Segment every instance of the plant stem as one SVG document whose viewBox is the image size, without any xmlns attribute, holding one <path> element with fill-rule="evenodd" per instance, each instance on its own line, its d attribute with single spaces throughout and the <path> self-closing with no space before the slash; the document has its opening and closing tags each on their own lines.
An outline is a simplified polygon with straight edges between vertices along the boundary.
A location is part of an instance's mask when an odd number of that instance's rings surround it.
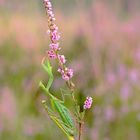
<svg viewBox="0 0 140 140">
<path fill-rule="evenodd" d="M 82 128 L 82 124 L 83 123 L 79 122 L 79 133 L 78 140 L 81 140 Z"/>
</svg>

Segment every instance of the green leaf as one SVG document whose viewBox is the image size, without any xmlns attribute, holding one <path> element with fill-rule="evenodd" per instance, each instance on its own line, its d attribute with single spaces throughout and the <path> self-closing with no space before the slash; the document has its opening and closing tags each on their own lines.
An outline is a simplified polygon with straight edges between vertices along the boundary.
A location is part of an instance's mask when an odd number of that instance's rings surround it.
<svg viewBox="0 0 140 140">
<path fill-rule="evenodd" d="M 70 128 L 74 129 L 74 124 L 70 114 L 68 108 L 61 103 L 57 100 L 53 100 L 52 102 L 54 103 L 55 108 L 59 114 L 64 123 L 66 123 Z"/>
<path fill-rule="evenodd" d="M 46 72 L 48 73 L 49 77 L 48 83 L 46 88 L 48 92 L 53 82 L 54 76 L 53 78 L 52 68 L 48 59 L 46 60 L 44 60 L 42 64 L 43 67 Z"/>
<path fill-rule="evenodd" d="M 73 137 L 72 138 L 74 132 L 73 129 L 69 128 L 70 127 L 66 125 L 68 124 L 66 124 L 61 120 L 57 117 L 56 116 L 54 112 L 48 107 L 45 100 L 42 101 L 42 102 L 45 108 L 48 113 L 48 114 L 52 120 L 56 123 L 59 128 L 68 136 L 69 140 L 74 140 Z"/>
</svg>

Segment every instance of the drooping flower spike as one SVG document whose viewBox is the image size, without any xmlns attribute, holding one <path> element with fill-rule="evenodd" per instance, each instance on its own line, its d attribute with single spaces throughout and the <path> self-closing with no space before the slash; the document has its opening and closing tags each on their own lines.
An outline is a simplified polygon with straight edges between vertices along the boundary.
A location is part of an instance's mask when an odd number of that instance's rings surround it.
<svg viewBox="0 0 140 140">
<path fill-rule="evenodd" d="M 51 59 L 57 59 L 57 61 L 59 66 L 58 73 L 59 71 L 62 76 L 62 79 L 66 81 L 69 81 L 73 76 L 73 70 L 69 68 L 66 67 L 65 62 L 66 64 L 66 59 L 64 55 L 60 55 L 59 52 L 61 49 L 59 45 L 60 37 L 60 33 L 58 32 L 58 28 L 54 22 L 55 20 L 54 14 L 52 8 L 52 6 L 50 0 L 44 0 L 44 2 L 46 10 L 48 17 L 48 24 L 49 28 L 48 33 L 50 37 L 51 42 L 49 46 L 50 46 L 50 50 L 48 51 L 47 52 L 47 56 Z M 70 84 L 71 85 L 73 85 L 72 81 Z"/>
</svg>

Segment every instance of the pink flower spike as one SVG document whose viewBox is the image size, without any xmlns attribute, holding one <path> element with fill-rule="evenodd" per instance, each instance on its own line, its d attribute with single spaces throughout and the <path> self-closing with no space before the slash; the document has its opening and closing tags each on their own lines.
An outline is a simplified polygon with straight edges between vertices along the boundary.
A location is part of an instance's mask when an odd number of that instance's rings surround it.
<svg viewBox="0 0 140 140">
<path fill-rule="evenodd" d="M 58 58 L 60 63 L 65 64 L 66 62 L 65 56 L 63 55 L 58 55 Z"/>
<path fill-rule="evenodd" d="M 85 102 L 84 103 L 83 109 L 84 108 L 86 110 L 91 108 L 92 102 L 93 102 L 92 97 L 87 97 Z"/>
<path fill-rule="evenodd" d="M 52 50 L 48 51 L 47 53 L 49 57 L 49 58 L 54 59 L 58 58 L 57 57 L 54 51 Z"/>
</svg>

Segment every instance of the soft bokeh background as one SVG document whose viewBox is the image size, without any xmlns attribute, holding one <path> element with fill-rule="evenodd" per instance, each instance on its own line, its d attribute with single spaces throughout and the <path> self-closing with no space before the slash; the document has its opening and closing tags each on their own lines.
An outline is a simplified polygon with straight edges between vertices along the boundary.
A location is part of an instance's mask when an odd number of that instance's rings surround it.
<svg viewBox="0 0 140 140">
<path fill-rule="evenodd" d="M 52 0 L 54 7 L 58 25 L 60 29 L 62 38 L 61 43 L 62 49 L 68 60 L 67 64 L 75 70 L 73 80 L 77 87 L 77 96 L 81 105 L 87 95 L 93 96 L 94 102 L 91 110 L 87 112 L 86 119 L 86 123 L 84 126 L 84 140 L 140 140 L 140 0 Z M 46 81 L 48 76 L 42 69 L 40 64 L 46 50 L 48 49 L 49 39 L 46 33 L 47 29 L 47 21 L 44 8 L 41 0 L 0 0 L 0 140 L 66 140 L 63 134 L 48 117 L 41 104 L 41 100 L 45 98 L 42 92 L 38 87 L 39 80 Z M 65 84 L 61 79 L 59 75 L 55 72 L 56 78 L 52 89 L 58 96 L 60 92 L 59 88 Z M 54 71 L 58 67 L 54 65 Z"/>
</svg>

